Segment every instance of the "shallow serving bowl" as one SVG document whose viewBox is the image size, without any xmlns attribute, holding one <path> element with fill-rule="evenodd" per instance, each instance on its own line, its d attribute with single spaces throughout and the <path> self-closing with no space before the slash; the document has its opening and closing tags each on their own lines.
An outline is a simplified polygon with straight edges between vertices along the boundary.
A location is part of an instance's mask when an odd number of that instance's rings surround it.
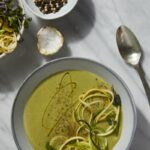
<svg viewBox="0 0 150 150">
<path fill-rule="evenodd" d="M 68 3 L 61 8 L 58 12 L 54 13 L 47 14 L 43 14 L 39 9 L 34 3 L 34 0 L 24 0 L 24 3 L 27 8 L 35 15 L 38 17 L 42 18 L 43 19 L 50 20 L 54 19 L 59 18 L 69 13 L 76 5 L 78 1 L 79 0 L 68 0 Z"/>
<path fill-rule="evenodd" d="M 59 59 L 51 62 L 36 70 L 25 80 L 18 93 L 15 100 L 12 111 L 12 117 L 11 119 L 13 136 L 17 146 L 19 150 L 33 150 L 25 134 L 23 119 L 24 108 L 26 103 L 32 92 L 39 83 L 46 78 L 58 72 L 66 70 L 84 70 L 89 71 L 96 74 L 100 76 L 108 82 L 113 85 L 118 94 L 121 96 L 122 103 L 123 119 L 123 124 L 122 131 L 120 139 L 116 145 L 113 150 L 129 150 L 130 145 L 132 141 L 135 131 L 136 127 L 137 119 L 135 107 L 131 94 L 123 80 L 115 73 L 113 71 L 101 64 L 87 59 L 75 58 L 62 58 L 64 59 Z"/>
</svg>

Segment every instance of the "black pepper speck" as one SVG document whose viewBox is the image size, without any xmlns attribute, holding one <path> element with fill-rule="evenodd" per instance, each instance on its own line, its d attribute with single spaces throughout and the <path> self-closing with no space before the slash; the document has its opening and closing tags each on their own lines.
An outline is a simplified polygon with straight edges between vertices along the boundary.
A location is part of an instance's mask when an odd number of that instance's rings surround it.
<svg viewBox="0 0 150 150">
<path fill-rule="evenodd" d="M 68 3 L 68 0 L 35 0 L 34 2 L 35 4 L 43 14 L 47 14 L 54 13 L 58 12 L 62 7 Z"/>
</svg>

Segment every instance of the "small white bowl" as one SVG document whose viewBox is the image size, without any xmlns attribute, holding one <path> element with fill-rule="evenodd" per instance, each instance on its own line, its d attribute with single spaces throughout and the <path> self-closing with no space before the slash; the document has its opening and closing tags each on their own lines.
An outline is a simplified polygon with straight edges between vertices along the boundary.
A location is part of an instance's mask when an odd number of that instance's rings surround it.
<svg viewBox="0 0 150 150">
<path fill-rule="evenodd" d="M 43 14 L 36 5 L 35 6 L 34 0 L 24 0 L 24 3 L 27 8 L 34 14 L 39 17 L 46 20 L 50 20 L 54 19 L 59 18 L 69 13 L 76 5 L 78 1 L 79 0 L 68 0 L 68 3 L 61 8 L 58 12 L 54 13 L 47 14 Z"/>
<path fill-rule="evenodd" d="M 21 37 L 20 35 L 22 35 L 24 31 L 24 27 L 23 23 L 24 25 L 24 21 L 23 19 L 22 26 L 19 32 L 21 33 L 19 34 L 17 34 L 17 41 L 19 41 Z M 22 0 L 17 0 L 19 5 L 22 9 L 23 11 L 23 15 L 24 13 L 24 9 L 23 5 Z M 14 51 L 15 51 L 14 49 L 13 51 L 8 51 L 10 52 L 0 54 L 0 58 L 2 58 L 8 54 L 13 52 Z"/>
<path fill-rule="evenodd" d="M 32 92 L 36 87 L 39 83 L 48 77 L 58 72 L 66 70 L 84 70 L 89 71 L 95 74 L 100 76 L 111 84 L 112 84 L 114 88 L 120 96 L 121 98 L 122 104 L 122 108 L 123 122 L 121 136 L 118 142 L 113 149 L 114 150 L 129 150 L 131 142 L 132 142 L 134 135 L 136 127 L 137 121 L 137 116 L 134 102 L 131 94 L 125 83 L 118 75 L 108 68 L 101 64 L 87 59 L 79 58 L 63 58 L 51 62 L 33 72 L 24 82 L 19 91 L 17 95 L 13 106 L 12 113 L 11 121 L 12 125 L 12 129 L 15 142 L 18 148 L 18 150 L 33 150 L 33 149 L 26 136 L 23 121 L 23 116 L 25 105 Z"/>
</svg>

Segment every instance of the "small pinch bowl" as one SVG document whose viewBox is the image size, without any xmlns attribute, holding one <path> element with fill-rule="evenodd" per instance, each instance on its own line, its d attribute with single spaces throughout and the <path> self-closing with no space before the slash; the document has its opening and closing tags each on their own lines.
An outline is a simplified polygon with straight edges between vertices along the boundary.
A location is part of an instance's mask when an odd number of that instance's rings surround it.
<svg viewBox="0 0 150 150">
<path fill-rule="evenodd" d="M 113 149 L 114 150 L 129 150 L 129 148 L 134 136 L 137 123 L 137 115 L 135 106 L 132 95 L 124 82 L 115 72 L 103 65 L 94 61 L 88 59 L 78 58 L 73 58 L 67 57 L 69 58 L 64 58 L 55 60 L 50 62 L 43 66 L 37 69 L 30 75 L 28 77 L 24 82 L 20 88 L 17 94 L 13 105 L 12 112 L 11 121 L 13 136 L 16 144 L 18 148 L 18 150 L 33 150 L 33 149 L 26 136 L 24 126 L 23 120 L 23 116 L 25 105 L 27 101 L 38 84 L 48 77 L 58 72 L 68 70 L 83 70 L 91 72 L 101 77 L 113 86 L 117 93 L 120 95 L 122 103 L 122 117 L 123 119 L 121 136 L 118 142 Z"/>
<path fill-rule="evenodd" d="M 34 0 L 24 0 L 24 4 L 26 8 L 27 7 L 33 14 L 42 19 L 49 20 L 56 19 L 64 16 L 70 12 L 76 5 L 78 1 L 79 0 L 68 0 L 68 3 L 61 8 L 58 12 L 54 13 L 47 14 L 43 14 L 36 5 L 35 6 Z"/>
</svg>

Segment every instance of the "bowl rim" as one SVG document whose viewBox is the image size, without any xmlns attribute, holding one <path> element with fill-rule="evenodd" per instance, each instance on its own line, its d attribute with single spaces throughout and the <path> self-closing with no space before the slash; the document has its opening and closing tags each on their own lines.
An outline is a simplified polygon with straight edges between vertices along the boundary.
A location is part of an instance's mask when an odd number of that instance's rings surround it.
<svg viewBox="0 0 150 150">
<path fill-rule="evenodd" d="M 62 17 L 66 15 L 72 11 L 77 4 L 78 2 L 78 0 L 73 0 L 75 1 L 74 5 L 71 6 L 73 7 L 71 7 L 65 11 L 66 12 L 59 14 L 61 15 L 50 17 L 45 17 L 44 15 L 40 15 L 33 10 L 32 9 L 28 4 L 26 1 L 26 0 L 23 1 L 24 4 L 27 8 L 29 10 L 36 16 L 42 19 L 47 20 L 54 20 Z M 57 12 L 56 13 L 57 15 Z"/>
<path fill-rule="evenodd" d="M 123 86 L 127 92 L 128 95 L 130 99 L 131 104 L 133 111 L 134 121 L 133 125 L 134 125 L 132 130 L 132 134 L 130 140 L 130 141 L 127 146 L 125 150 L 129 150 L 129 146 L 130 147 L 134 137 L 137 126 L 137 112 L 136 107 L 133 96 L 130 90 L 127 85 L 121 77 L 114 71 L 110 68 L 101 63 L 88 58 L 74 57 L 65 57 L 61 58 L 58 58 L 50 61 L 45 64 L 38 67 L 29 74 L 24 80 L 18 90 L 16 95 L 15 96 L 14 101 L 12 106 L 11 115 L 11 129 L 13 137 L 14 140 L 18 150 L 22 150 L 22 148 L 20 146 L 16 136 L 14 125 L 14 113 L 15 107 L 19 93 L 21 92 L 24 86 L 29 79 L 33 77 L 32 76 L 43 69 L 43 68 L 55 63 L 60 62 L 66 60 L 74 60 L 79 61 L 77 60 L 87 61 L 98 65 L 104 68 L 109 72 L 115 76 L 120 83 L 122 83 Z"/>
</svg>

